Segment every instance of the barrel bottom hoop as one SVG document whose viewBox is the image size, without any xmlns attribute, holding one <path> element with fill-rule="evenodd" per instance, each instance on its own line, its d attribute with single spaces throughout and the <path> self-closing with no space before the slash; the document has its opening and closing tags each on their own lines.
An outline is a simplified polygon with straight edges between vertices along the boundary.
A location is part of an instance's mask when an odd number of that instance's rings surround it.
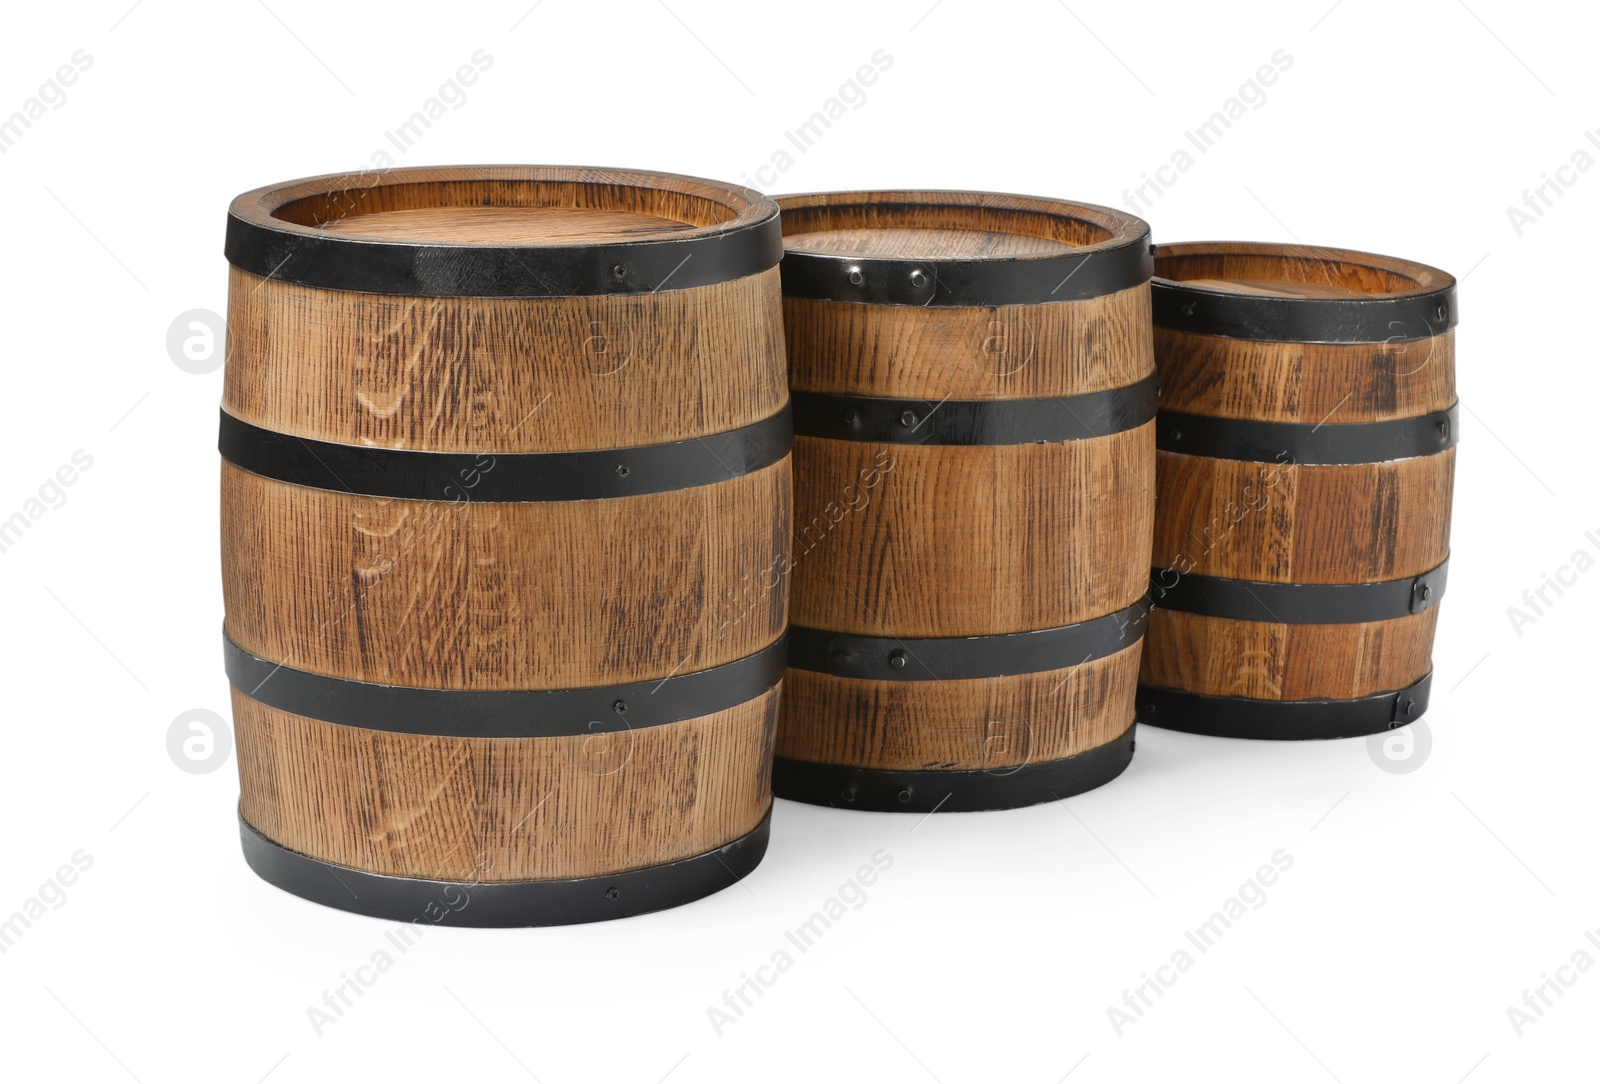
<svg viewBox="0 0 1600 1084">
<path fill-rule="evenodd" d="M 494 928 L 568 925 L 622 918 L 680 906 L 715 893 L 743 879 L 759 865 L 769 844 L 771 809 L 750 833 L 712 850 L 674 862 L 598 876 L 572 879 L 499 882 L 444 881 L 380 874 L 315 859 L 271 841 L 239 817 L 245 861 L 260 878 L 289 893 L 332 908 L 391 921 L 461 927 Z"/>
<path fill-rule="evenodd" d="M 1265 740 L 1315 740 L 1365 736 L 1401 727 L 1419 719 L 1428 708 L 1432 671 L 1404 689 L 1348 700 L 1271 700 L 1255 698 L 1213 696 L 1153 685 L 1139 684 L 1136 702 L 1137 722 L 1172 730 L 1223 737 Z"/>
<path fill-rule="evenodd" d="M 916 770 L 874 769 L 798 760 L 780 756 L 774 761 L 773 788 L 776 797 L 815 805 L 880 812 L 931 813 L 984 811 L 1017 808 L 1071 797 L 1111 782 L 1127 768 L 1134 754 L 1134 726 L 1130 726 L 1121 736 L 1101 746 L 1064 759 L 989 770 Z"/>
</svg>

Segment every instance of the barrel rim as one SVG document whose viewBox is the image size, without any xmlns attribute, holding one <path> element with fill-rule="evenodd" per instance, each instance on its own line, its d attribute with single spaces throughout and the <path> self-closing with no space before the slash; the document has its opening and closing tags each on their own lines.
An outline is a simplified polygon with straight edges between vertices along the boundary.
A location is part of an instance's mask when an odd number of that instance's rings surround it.
<svg viewBox="0 0 1600 1084">
<path fill-rule="evenodd" d="M 548 165 L 472 165 L 440 167 L 413 167 L 321 175 L 267 185 L 240 194 L 230 203 L 224 254 L 234 267 L 262 277 L 301 285 L 361 293 L 447 297 L 548 297 L 650 293 L 715 285 L 757 274 L 776 265 L 782 255 L 777 203 L 748 187 L 686 175 L 626 168 Z M 278 217 L 278 213 L 293 203 L 318 196 L 399 186 L 474 181 L 616 186 L 684 195 L 729 209 L 731 217 L 652 239 L 600 238 L 585 242 L 482 244 L 384 240 L 329 232 Z"/>
<path fill-rule="evenodd" d="M 1399 343 L 1435 337 L 1451 330 L 1458 323 L 1457 280 L 1450 273 L 1420 262 L 1352 249 L 1272 242 L 1230 241 L 1200 241 L 1157 245 L 1153 249 L 1152 308 L 1154 326 L 1164 329 L 1236 339 L 1306 343 Z M 1351 297 L 1327 298 L 1263 296 L 1203 285 L 1161 274 L 1162 262 L 1205 255 L 1305 259 L 1351 264 L 1410 279 L 1413 287 Z"/>
<path fill-rule="evenodd" d="M 863 189 L 793 194 L 775 197 L 783 217 L 785 253 L 781 267 L 785 297 L 882 305 L 987 307 L 1081 301 L 1140 286 L 1149 281 L 1153 267 L 1149 224 L 1135 215 L 1104 206 L 1049 197 L 959 189 Z M 798 214 L 865 205 L 876 216 L 912 208 L 943 208 L 1012 211 L 1070 219 L 1102 230 L 1109 236 L 1063 253 L 1039 253 L 942 259 L 872 256 L 813 251 L 788 245 Z"/>
</svg>

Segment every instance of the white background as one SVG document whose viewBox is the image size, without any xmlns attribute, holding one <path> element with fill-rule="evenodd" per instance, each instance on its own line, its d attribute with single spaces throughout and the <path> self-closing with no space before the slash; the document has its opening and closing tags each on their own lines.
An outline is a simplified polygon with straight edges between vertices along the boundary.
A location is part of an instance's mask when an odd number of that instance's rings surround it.
<svg viewBox="0 0 1600 1084">
<path fill-rule="evenodd" d="M 19 107 L 79 48 L 93 64 L 0 158 L 5 348 L 0 519 L 19 510 L 77 449 L 94 463 L 0 560 L 7 707 L 0 793 L 0 919 L 21 907 L 80 849 L 93 865 L 0 958 L 0 1072 L 107 1081 L 486 1080 L 942 1080 L 1510 1081 L 1593 1078 L 1600 966 L 1518 1036 L 1506 1010 L 1573 956 L 1599 926 L 1594 621 L 1600 570 L 1588 571 L 1518 634 L 1506 611 L 1581 548 L 1598 557 L 1594 248 L 1600 169 L 1584 174 L 1519 238 L 1506 213 L 1600 128 L 1592 8 L 1495 0 L 1117 4 L 1104 0 L 720 6 L 703 0 L 465 4 L 94 2 L 8 6 L 0 39 L 0 117 Z M 647 167 L 745 182 L 776 192 L 875 186 L 978 187 L 1129 206 L 1124 196 L 1281 48 L 1293 67 L 1145 213 L 1158 240 L 1255 239 L 1343 245 L 1427 261 L 1460 277 L 1459 383 L 1463 406 L 1450 589 L 1441 611 L 1428 756 L 1413 772 L 1382 771 L 1365 743 L 1280 744 L 1211 740 L 1142 727 L 1132 770 L 1106 789 L 1026 811 L 917 818 L 777 804 L 768 859 L 743 885 L 674 912 L 581 928 L 514 931 L 433 930 L 318 1037 L 306 1011 L 384 945 L 385 923 L 312 906 L 258 881 L 238 854 L 235 765 L 190 775 L 168 758 L 166 731 L 184 710 L 228 711 L 220 654 L 216 421 L 222 374 L 186 374 L 167 356 L 167 327 L 186 309 L 225 310 L 224 209 L 237 191 L 304 175 L 357 168 L 479 48 L 493 65 L 397 164 L 544 162 Z M 881 847 L 894 866 L 735 1023 L 716 1034 L 706 1014 Z M 1117 1034 L 1106 1014 L 1280 848 L 1294 866 L 1140 1018 Z M 893 63 L 853 108 L 783 172 L 754 172 L 880 48 Z"/>
</svg>

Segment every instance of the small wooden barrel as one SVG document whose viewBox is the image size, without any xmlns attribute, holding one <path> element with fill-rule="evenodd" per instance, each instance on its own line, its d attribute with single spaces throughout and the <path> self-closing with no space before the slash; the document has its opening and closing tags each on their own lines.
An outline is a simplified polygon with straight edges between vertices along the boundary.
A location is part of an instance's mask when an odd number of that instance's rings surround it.
<svg viewBox="0 0 1600 1084">
<path fill-rule="evenodd" d="M 624 916 L 684 903 L 727 886 L 753 869 L 767 847 L 770 764 L 784 658 L 785 595 L 767 586 L 789 552 L 791 434 L 780 325 L 778 208 L 746 188 L 649 172 L 486 166 L 319 178 L 259 189 L 235 200 L 228 220 L 229 346 L 220 441 L 227 671 L 233 686 L 245 857 L 267 881 L 320 903 L 385 918 L 484 926 L 557 924 Z"/>
<path fill-rule="evenodd" d="M 1246 738 L 1331 738 L 1375 733 L 1416 720 L 1427 707 L 1436 607 L 1445 589 L 1457 425 L 1454 368 L 1455 282 L 1450 274 L 1408 261 L 1342 250 L 1266 244 L 1202 243 L 1160 247 L 1153 286 L 1156 356 L 1162 395 L 1157 431 L 1157 502 L 1152 599 L 1139 702 L 1139 721 L 1179 730 Z"/>
<path fill-rule="evenodd" d="M 1014 807 L 1074 794 L 1113 779 L 1128 765 L 1152 518 L 1154 385 L 1149 309 L 1149 227 L 1119 212 L 1056 200 L 962 192 L 857 192 L 783 198 L 783 306 L 796 425 L 796 506 L 789 666 L 773 781 L 778 796 L 831 806 L 894 811 L 949 811 Z"/>
</svg>

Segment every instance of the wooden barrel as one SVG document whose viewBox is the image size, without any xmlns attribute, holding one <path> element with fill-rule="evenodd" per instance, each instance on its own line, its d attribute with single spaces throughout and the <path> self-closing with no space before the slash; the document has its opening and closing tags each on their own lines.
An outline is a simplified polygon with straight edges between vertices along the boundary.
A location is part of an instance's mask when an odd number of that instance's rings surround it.
<svg viewBox="0 0 1600 1084">
<path fill-rule="evenodd" d="M 1157 502 L 1152 599 L 1139 702 L 1139 721 L 1180 730 L 1247 738 L 1329 738 L 1376 733 L 1418 719 L 1427 706 L 1436 607 L 1445 589 L 1457 425 L 1454 369 L 1455 281 L 1450 274 L 1409 261 L 1343 250 L 1266 244 L 1202 243 L 1159 247 L 1153 286 L 1156 357 L 1162 395 L 1157 427 Z"/>
<path fill-rule="evenodd" d="M 771 754 L 784 659 L 785 595 L 769 587 L 789 552 L 791 431 L 780 326 L 778 208 L 759 193 L 710 181 L 622 170 L 485 166 L 318 178 L 250 191 L 231 205 L 229 346 L 220 440 L 227 671 L 233 686 L 245 857 L 265 880 L 320 903 L 390 919 L 477 925 L 545 925 L 624 916 L 683 903 L 732 884 L 760 861 L 768 835 Z"/>
<path fill-rule="evenodd" d="M 796 521 L 792 563 L 790 654 L 773 781 L 778 796 L 832 806 L 895 811 L 970 810 L 1020 806 L 1076 793 L 1115 778 L 1128 764 L 1152 517 L 1154 387 L 1149 308 L 1149 227 L 1117 211 L 1048 199 L 960 192 L 807 194 L 783 199 L 783 304 L 795 422 Z"/>
</svg>

